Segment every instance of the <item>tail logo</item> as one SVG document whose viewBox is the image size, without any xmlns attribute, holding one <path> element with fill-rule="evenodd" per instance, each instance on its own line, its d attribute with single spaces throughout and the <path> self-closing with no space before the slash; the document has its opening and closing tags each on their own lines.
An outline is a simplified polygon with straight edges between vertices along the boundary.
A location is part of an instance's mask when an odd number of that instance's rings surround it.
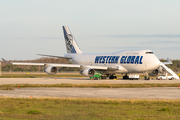
<svg viewBox="0 0 180 120">
<path fill-rule="evenodd" d="M 73 47 L 72 43 L 73 45 L 73 38 L 71 34 L 67 34 L 65 40 L 66 40 L 67 50 L 70 51 L 71 51 Z"/>
<path fill-rule="evenodd" d="M 73 46 L 73 36 L 71 34 L 67 34 L 65 40 L 66 40 L 67 50 L 71 53 L 76 53 L 76 51 Z"/>
</svg>

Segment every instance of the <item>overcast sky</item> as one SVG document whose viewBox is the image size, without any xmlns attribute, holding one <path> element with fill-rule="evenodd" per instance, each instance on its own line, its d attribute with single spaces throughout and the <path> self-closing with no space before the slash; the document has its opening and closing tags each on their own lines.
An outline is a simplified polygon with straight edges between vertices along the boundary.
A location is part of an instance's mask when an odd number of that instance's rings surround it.
<svg viewBox="0 0 180 120">
<path fill-rule="evenodd" d="M 70 29 L 78 44 L 83 52 L 94 53 L 104 52 L 105 53 L 114 52 L 126 49 L 152 49 L 157 57 L 166 59 L 168 57 L 172 59 L 180 59 L 180 0 L 107 0 L 37 0 L 0 0 L 0 57 L 9 60 L 23 60 L 41 58 L 35 54 L 47 54 L 63 56 L 66 52 L 65 43 L 62 28 L 63 25 L 67 25 Z"/>
</svg>

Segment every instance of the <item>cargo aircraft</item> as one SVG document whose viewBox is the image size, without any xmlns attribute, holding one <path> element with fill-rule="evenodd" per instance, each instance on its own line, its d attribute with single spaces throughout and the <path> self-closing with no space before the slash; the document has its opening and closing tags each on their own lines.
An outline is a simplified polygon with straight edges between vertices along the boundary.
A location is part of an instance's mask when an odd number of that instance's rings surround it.
<svg viewBox="0 0 180 120">
<path fill-rule="evenodd" d="M 161 62 L 159 60 L 154 54 L 152 51 L 147 49 L 143 50 L 125 50 L 112 53 L 83 53 L 80 49 L 71 32 L 67 26 L 63 26 L 63 29 L 66 47 L 67 53 L 63 56 L 65 57 L 49 55 L 37 54 L 39 55 L 51 57 L 64 58 L 68 60 L 74 64 L 66 64 L 46 63 L 35 63 L 15 62 L 8 62 L 13 64 L 14 65 L 33 65 L 44 66 L 44 71 L 48 74 L 56 74 L 58 71 L 57 67 L 71 67 L 80 68 L 80 74 L 84 75 L 85 76 L 90 77 L 95 75 L 95 71 L 100 72 L 102 72 L 105 77 L 103 78 L 107 78 L 112 79 L 116 78 L 115 74 L 120 73 L 126 74 L 125 76 L 126 78 L 127 74 L 134 73 L 145 73 L 146 75 L 145 79 L 149 79 L 149 76 L 157 76 L 160 71 L 161 73 L 163 68 L 160 65 Z M 163 64 L 171 64 L 172 62 L 168 59 L 169 60 Z M 2 60 L 7 63 L 4 59 Z"/>
</svg>

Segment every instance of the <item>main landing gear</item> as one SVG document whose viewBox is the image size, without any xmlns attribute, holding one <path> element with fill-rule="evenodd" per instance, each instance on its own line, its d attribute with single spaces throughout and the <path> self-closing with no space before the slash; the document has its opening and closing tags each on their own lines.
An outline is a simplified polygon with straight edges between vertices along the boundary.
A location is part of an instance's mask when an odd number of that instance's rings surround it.
<svg viewBox="0 0 180 120">
<path fill-rule="evenodd" d="M 117 76 L 113 75 L 115 74 L 109 75 L 111 74 L 106 74 L 107 78 L 112 79 L 117 79 Z"/>
<path fill-rule="evenodd" d="M 123 79 L 129 79 L 129 77 L 126 72 L 126 75 L 123 76 Z"/>
<path fill-rule="evenodd" d="M 117 79 L 117 76 L 112 75 L 108 78 L 111 79 Z"/>
<path fill-rule="evenodd" d="M 146 80 L 150 80 L 150 77 L 146 77 L 145 75 L 144 79 Z"/>
<path fill-rule="evenodd" d="M 145 75 L 144 79 L 146 80 L 150 80 L 150 78 L 147 72 L 145 72 L 146 77 Z"/>
</svg>

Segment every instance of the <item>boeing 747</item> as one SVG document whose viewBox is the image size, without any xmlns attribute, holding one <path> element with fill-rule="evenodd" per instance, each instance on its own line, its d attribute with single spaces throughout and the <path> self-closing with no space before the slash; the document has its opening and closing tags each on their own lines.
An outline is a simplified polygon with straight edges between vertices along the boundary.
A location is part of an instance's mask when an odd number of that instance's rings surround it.
<svg viewBox="0 0 180 120">
<path fill-rule="evenodd" d="M 146 73 L 146 79 L 149 79 L 149 76 L 157 76 L 160 71 L 161 73 L 163 68 L 160 65 L 161 62 L 159 60 L 156 56 L 152 51 L 147 49 L 141 50 L 125 50 L 112 53 L 83 53 L 78 46 L 71 32 L 67 26 L 63 26 L 63 29 L 66 47 L 67 52 L 64 56 L 64 57 L 59 56 L 47 55 L 42 55 L 44 56 L 53 57 L 64 58 L 68 60 L 74 64 L 65 64 L 45 63 L 35 63 L 15 62 L 9 62 L 15 65 L 34 65 L 43 66 L 45 67 L 44 71 L 48 74 L 56 74 L 58 71 L 57 67 L 71 67 L 80 68 L 80 73 L 85 76 L 89 77 L 94 76 L 95 72 L 96 71 L 101 72 L 108 78 L 112 79 L 116 78 L 115 74 L 120 73 L 130 74 L 131 73 Z M 164 64 L 171 64 L 170 60 Z M 6 62 L 4 59 L 3 60 Z"/>
</svg>

